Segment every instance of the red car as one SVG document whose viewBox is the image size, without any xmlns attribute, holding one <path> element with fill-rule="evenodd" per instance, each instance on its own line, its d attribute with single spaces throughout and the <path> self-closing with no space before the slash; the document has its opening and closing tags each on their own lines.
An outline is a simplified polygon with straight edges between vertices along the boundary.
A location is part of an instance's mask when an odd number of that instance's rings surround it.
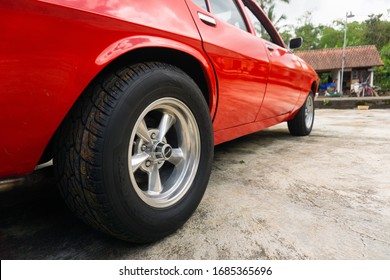
<svg viewBox="0 0 390 280">
<path fill-rule="evenodd" d="M 292 39 L 287 47 L 260 7 L 252 0 L 39 0 L 14 0 L 0 2 L 0 82 L 1 86 L 0 107 L 0 184 L 10 184 L 33 172 L 37 166 L 52 159 L 60 190 L 70 209 L 86 222 L 98 229 L 121 239 L 133 242 L 150 242 L 161 238 L 177 230 L 193 213 L 201 200 L 207 186 L 211 169 L 214 145 L 287 121 L 291 135 L 308 135 L 312 129 L 314 118 L 313 93 L 317 91 L 318 78 L 313 69 L 289 50 L 301 46 L 302 39 Z"/>
</svg>

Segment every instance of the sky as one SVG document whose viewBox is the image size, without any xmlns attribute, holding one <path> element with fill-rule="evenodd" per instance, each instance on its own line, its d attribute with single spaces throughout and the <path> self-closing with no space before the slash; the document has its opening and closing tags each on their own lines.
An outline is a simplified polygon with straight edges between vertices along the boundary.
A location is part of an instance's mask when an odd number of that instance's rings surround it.
<svg viewBox="0 0 390 280">
<path fill-rule="evenodd" d="M 325 25 L 332 25 L 333 20 L 341 19 L 345 20 L 346 13 L 351 11 L 356 16 L 353 18 L 349 18 L 348 21 L 363 21 L 367 19 L 369 14 L 378 14 L 383 13 L 386 19 L 390 21 L 390 0 L 290 0 L 290 4 L 286 4 L 280 1 L 277 1 L 275 14 L 280 15 L 284 14 L 287 16 L 287 20 L 282 23 L 297 25 L 299 19 L 306 11 L 310 11 L 312 14 L 312 22 L 316 25 L 322 24 Z"/>
</svg>

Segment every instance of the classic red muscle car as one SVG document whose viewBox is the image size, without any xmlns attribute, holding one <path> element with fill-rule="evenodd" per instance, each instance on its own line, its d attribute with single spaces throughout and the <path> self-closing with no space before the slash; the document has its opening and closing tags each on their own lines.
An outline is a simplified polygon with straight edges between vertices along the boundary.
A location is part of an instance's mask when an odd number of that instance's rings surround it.
<svg viewBox="0 0 390 280">
<path fill-rule="evenodd" d="M 308 135 L 312 129 L 314 118 L 314 96 L 318 83 L 318 76 L 308 64 L 293 54 L 291 50 L 300 46 L 303 39 L 292 39 L 287 47 L 260 7 L 252 0 L 15 0 L 0 2 L 0 88 L 0 184 L 9 184 L 30 173 L 39 165 L 52 159 L 60 191 L 71 210 L 90 225 L 116 237 L 133 242 L 150 242 L 161 238 L 177 230 L 191 215 L 199 204 L 207 186 L 211 169 L 214 145 L 287 121 L 291 135 Z"/>
</svg>

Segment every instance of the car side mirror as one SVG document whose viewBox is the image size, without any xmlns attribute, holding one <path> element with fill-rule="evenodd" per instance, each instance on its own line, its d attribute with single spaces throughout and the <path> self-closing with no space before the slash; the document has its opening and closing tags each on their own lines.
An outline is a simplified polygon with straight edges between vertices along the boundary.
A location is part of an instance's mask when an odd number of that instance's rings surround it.
<svg viewBox="0 0 390 280">
<path fill-rule="evenodd" d="M 301 47 L 303 43 L 303 38 L 301 37 L 297 37 L 299 38 L 294 38 L 289 41 L 288 49 L 296 49 Z"/>
</svg>

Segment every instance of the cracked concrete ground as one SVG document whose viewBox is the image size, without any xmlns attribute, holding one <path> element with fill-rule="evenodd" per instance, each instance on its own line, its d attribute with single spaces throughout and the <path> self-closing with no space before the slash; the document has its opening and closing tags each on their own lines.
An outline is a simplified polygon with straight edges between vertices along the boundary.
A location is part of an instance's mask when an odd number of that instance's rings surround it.
<svg viewBox="0 0 390 280">
<path fill-rule="evenodd" d="M 128 244 L 100 234 L 73 217 L 64 205 L 51 179 L 0 194 L 0 259 L 317 259 L 390 259 L 390 110 L 317 110 L 314 130 L 309 137 L 298 138 L 289 136 L 285 123 L 216 147 L 212 176 L 204 198 L 198 209 L 185 226 L 171 236 L 154 244 L 144 245 Z"/>
</svg>

